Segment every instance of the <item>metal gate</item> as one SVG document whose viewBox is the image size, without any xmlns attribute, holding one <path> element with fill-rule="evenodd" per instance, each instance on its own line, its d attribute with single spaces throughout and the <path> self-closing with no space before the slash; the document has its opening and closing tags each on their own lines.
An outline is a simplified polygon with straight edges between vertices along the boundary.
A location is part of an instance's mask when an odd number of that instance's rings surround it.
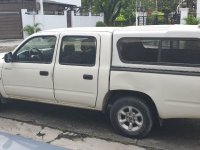
<svg viewBox="0 0 200 150">
<path fill-rule="evenodd" d="M 19 39 L 23 38 L 22 26 L 21 13 L 19 12 L 0 12 L 0 39 Z"/>
</svg>

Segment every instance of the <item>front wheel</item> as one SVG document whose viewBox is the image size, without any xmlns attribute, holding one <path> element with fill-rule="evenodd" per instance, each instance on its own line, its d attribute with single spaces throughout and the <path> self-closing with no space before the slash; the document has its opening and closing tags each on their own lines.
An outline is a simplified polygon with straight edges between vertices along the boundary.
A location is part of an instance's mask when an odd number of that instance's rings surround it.
<svg viewBox="0 0 200 150">
<path fill-rule="evenodd" d="M 149 106 L 148 105 L 145 101 L 139 98 L 133 97 L 121 97 L 123 98 L 119 98 L 113 105 L 110 112 L 110 117 L 111 123 L 115 130 L 121 134 L 130 137 L 138 138 L 142 138 L 144 137 L 151 131 L 153 124 L 152 113 Z"/>
</svg>

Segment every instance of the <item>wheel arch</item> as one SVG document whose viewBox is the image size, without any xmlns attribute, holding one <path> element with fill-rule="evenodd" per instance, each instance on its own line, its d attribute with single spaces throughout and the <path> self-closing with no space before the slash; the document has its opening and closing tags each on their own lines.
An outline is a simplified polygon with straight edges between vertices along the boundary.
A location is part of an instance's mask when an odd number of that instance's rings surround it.
<svg viewBox="0 0 200 150">
<path fill-rule="evenodd" d="M 141 98 L 151 107 L 153 115 L 156 118 L 154 118 L 158 124 L 160 120 L 158 111 L 155 103 L 151 97 L 147 94 L 142 92 L 137 91 L 125 90 L 111 90 L 113 91 L 109 91 L 106 95 L 104 99 L 103 108 L 103 112 L 109 112 L 111 107 L 112 107 L 112 105 L 116 100 L 117 99 L 121 97 L 128 96 L 132 96 Z"/>
</svg>

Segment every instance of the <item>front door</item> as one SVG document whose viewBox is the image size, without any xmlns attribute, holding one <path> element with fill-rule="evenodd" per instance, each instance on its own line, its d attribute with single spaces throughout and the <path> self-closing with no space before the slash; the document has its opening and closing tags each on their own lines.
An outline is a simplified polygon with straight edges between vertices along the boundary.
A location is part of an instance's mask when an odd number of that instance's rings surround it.
<svg viewBox="0 0 200 150">
<path fill-rule="evenodd" d="M 63 35 L 61 43 L 60 51 L 57 57 L 57 61 L 55 65 L 54 78 L 55 95 L 56 99 L 61 103 L 68 105 L 75 105 L 87 107 L 94 107 L 96 102 L 97 94 L 98 81 L 99 59 L 100 36 L 96 34 L 90 34 L 86 35 L 84 34 L 74 35 L 70 34 L 68 35 Z"/>
<path fill-rule="evenodd" d="M 11 98 L 24 99 L 38 101 L 55 101 L 53 89 L 53 77 L 54 55 L 55 55 L 54 51 L 57 39 L 58 36 L 54 35 L 48 35 L 44 36 L 40 36 L 34 37 L 28 40 L 13 53 L 13 63 L 5 63 L 3 67 L 2 77 L 3 81 L 4 88 L 7 95 Z"/>
</svg>

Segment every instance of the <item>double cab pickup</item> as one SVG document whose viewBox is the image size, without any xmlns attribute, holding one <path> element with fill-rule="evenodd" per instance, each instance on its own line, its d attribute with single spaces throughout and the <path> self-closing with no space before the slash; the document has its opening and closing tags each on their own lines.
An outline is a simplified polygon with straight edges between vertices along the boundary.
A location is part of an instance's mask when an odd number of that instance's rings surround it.
<svg viewBox="0 0 200 150">
<path fill-rule="evenodd" d="M 93 28 L 85 28 L 57 29 L 44 31 L 34 34 L 26 39 L 12 52 L 5 54 L 1 54 L 0 67 L 0 90 L 2 103 L 6 99 L 24 100 L 90 109 L 106 112 L 114 129 L 119 133 L 128 137 L 141 138 L 146 136 L 151 130 L 153 125 L 163 119 L 174 118 L 200 118 L 200 30 L 198 26 L 176 25 L 156 26 L 125 27 L 117 28 L 113 27 Z"/>
</svg>

